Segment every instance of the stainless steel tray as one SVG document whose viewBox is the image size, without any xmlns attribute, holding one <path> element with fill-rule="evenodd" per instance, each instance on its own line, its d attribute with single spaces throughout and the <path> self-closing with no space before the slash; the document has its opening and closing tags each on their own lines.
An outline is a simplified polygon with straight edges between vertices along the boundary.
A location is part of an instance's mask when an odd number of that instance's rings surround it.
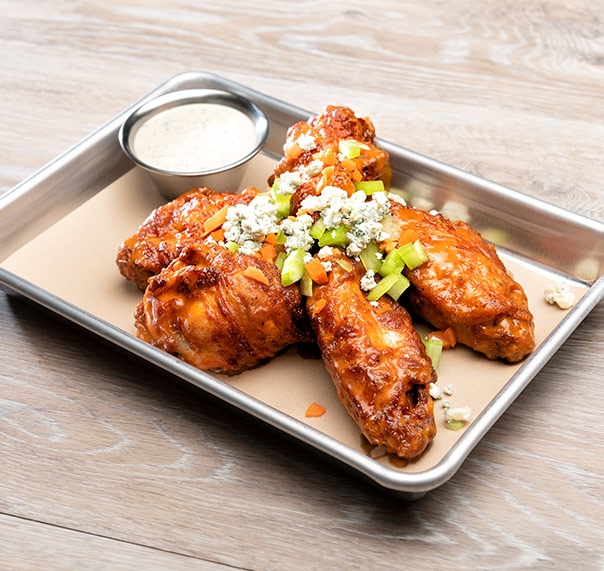
<svg viewBox="0 0 604 571">
<path fill-rule="evenodd" d="M 377 485 L 412 501 L 451 478 L 477 443 L 604 295 L 604 225 L 471 175 L 383 140 L 378 143 L 390 153 L 393 169 L 393 187 L 400 189 L 411 203 L 438 209 L 461 209 L 472 225 L 495 243 L 505 261 L 527 291 L 538 328 L 538 346 L 532 355 L 516 367 L 489 361 L 461 347 L 445 353 L 439 373 L 442 384 L 454 382 L 461 398 L 475 398 L 472 422 L 458 434 L 440 428 L 433 447 L 417 461 L 404 466 L 384 456 L 377 456 L 363 445 L 359 431 L 338 404 L 334 390 L 320 361 L 307 362 L 291 352 L 252 373 L 230 378 L 206 374 L 138 340 L 133 333 L 131 309 L 140 294 L 123 284 L 112 261 L 118 245 L 112 232 L 125 239 L 161 199 L 149 181 L 123 156 L 116 133 L 129 113 L 141 103 L 156 96 L 179 89 L 204 87 L 230 90 L 250 98 L 264 110 L 270 120 L 270 135 L 249 182 L 258 186 L 269 177 L 271 165 L 279 158 L 288 126 L 309 117 L 310 113 L 210 73 L 190 72 L 169 79 L 64 154 L 0 197 L 0 285 L 9 293 L 21 295 L 215 397 L 348 468 Z M 88 243 L 79 235 L 81 253 L 91 251 L 89 263 L 110 282 L 103 284 L 103 295 L 124 297 L 111 311 L 89 304 L 82 275 L 67 276 L 72 285 L 68 291 L 55 281 L 53 269 L 37 256 L 38 244 L 71 239 L 70 234 L 93 210 L 95 218 L 104 208 L 111 211 Z M 543 283 L 562 279 L 575 290 L 579 301 L 566 313 L 545 303 L 541 295 Z M 310 400 L 325 399 L 329 412 L 319 420 L 306 419 L 303 413 Z M 115 219 L 116 203 L 127 217 L 115 229 L 106 221 Z M 74 265 L 70 260 L 52 260 L 68 269 Z M 475 371 L 476 380 L 464 381 L 468 370 Z M 288 387 L 279 386 L 277 379 L 288 376 Z"/>
</svg>

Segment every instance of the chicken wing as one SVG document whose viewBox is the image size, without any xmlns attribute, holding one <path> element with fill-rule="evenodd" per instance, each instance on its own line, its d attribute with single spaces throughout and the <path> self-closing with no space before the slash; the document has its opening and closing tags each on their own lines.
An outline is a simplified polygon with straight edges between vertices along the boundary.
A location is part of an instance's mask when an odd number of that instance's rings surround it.
<svg viewBox="0 0 604 571">
<path fill-rule="evenodd" d="M 151 278 L 142 300 L 136 308 L 135 321 L 138 337 L 178 357 L 200 369 L 234 375 L 259 365 L 292 344 L 312 340 L 312 335 L 304 309 L 298 286 L 282 287 L 280 273 L 274 264 L 258 257 L 233 253 L 214 243 L 203 242 L 182 251 L 179 257 L 157 275 Z M 266 283 L 248 275 L 247 268 L 259 269 L 266 279 Z"/>
<path fill-rule="evenodd" d="M 299 205 L 306 196 L 319 194 L 325 186 L 332 185 L 350 192 L 354 191 L 354 182 L 381 179 L 384 183 L 385 189 L 389 188 L 392 176 L 388 153 L 374 145 L 375 129 L 370 119 L 357 118 L 350 108 L 339 106 L 327 106 L 324 112 L 311 118 L 305 122 L 298 122 L 289 128 L 283 149 L 284 155 L 274 169 L 273 178 L 294 174 L 299 176 L 301 182 L 292 199 L 292 212 L 296 212 Z M 347 157 L 342 142 L 347 142 L 354 146 L 357 142 L 363 151 L 356 156 L 356 152 L 349 152 Z"/>
<path fill-rule="evenodd" d="M 453 222 L 441 215 L 434 215 L 424 211 L 393 202 L 391 206 L 391 215 L 401 223 L 402 230 L 414 229 L 430 260 L 411 271 L 405 272 L 413 287 L 409 299 L 412 308 L 434 327 L 438 329 L 452 328 L 458 342 L 468 346 L 492 359 L 501 358 L 510 362 L 517 362 L 531 352 L 535 345 L 533 319 L 524 290 L 509 274 L 492 245 L 485 242 L 482 237 L 467 224 L 461 221 Z"/>
<path fill-rule="evenodd" d="M 247 204 L 260 192 L 255 188 L 251 187 L 238 194 L 226 192 L 219 193 L 206 188 L 197 188 L 185 193 L 176 199 L 154 210 L 143 223 L 135 234 L 128 238 L 120 245 L 117 255 L 116 262 L 122 275 L 128 279 L 136 282 L 140 289 L 144 290 L 150 277 L 157 274 L 173 260 L 177 258 L 181 251 L 187 246 L 201 242 L 205 238 L 204 222 L 226 205 Z"/>
<path fill-rule="evenodd" d="M 312 295 L 307 300 L 307 310 L 327 368 L 336 387 L 339 398 L 370 443 L 384 446 L 386 450 L 403 458 L 412 458 L 422 453 L 437 433 L 433 413 L 433 401 L 429 393 L 429 384 L 436 381 L 436 375 L 421 339 L 414 329 L 408 311 L 386 295 L 372 306 L 358 284 L 365 270 L 356 262 L 348 258 L 338 249 L 334 248 L 331 256 L 322 259 L 332 262 L 328 283 L 313 287 Z M 351 264 L 351 272 L 345 268 L 346 264 Z"/>
</svg>

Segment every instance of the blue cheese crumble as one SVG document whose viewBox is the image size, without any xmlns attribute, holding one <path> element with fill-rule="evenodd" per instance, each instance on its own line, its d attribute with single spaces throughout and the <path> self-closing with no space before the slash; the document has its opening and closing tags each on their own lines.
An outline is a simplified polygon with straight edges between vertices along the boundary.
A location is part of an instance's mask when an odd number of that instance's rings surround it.
<svg viewBox="0 0 604 571">
<path fill-rule="evenodd" d="M 332 186 L 326 186 L 318 196 L 308 196 L 302 202 L 298 212 L 310 214 L 319 212 L 327 229 L 336 228 L 343 224 L 347 227 L 347 238 L 349 242 L 345 252 L 352 257 L 358 256 L 365 247 L 373 240 L 380 242 L 390 237 L 384 230 L 381 222 L 389 212 L 390 204 L 387 193 L 383 192 L 375 192 L 368 201 L 367 196 L 363 191 L 356 191 L 349 197 L 345 190 Z"/>
</svg>

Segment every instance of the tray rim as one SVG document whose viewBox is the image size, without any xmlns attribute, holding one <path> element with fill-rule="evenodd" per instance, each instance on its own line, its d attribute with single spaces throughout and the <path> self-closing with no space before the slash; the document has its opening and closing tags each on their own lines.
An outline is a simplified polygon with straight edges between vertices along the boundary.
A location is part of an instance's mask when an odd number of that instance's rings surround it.
<svg viewBox="0 0 604 571">
<path fill-rule="evenodd" d="M 447 453 L 435 466 L 420 472 L 404 472 L 387 466 L 253 397 L 205 372 L 201 371 L 138 339 L 133 335 L 91 314 L 0 266 L 0 285 L 7 293 L 20 295 L 126 351 L 204 391 L 318 452 L 353 470 L 357 475 L 408 500 L 414 500 L 445 483 L 456 473 L 473 449 L 595 306 L 604 296 L 604 275 L 599 276 L 582 297 L 532 355 L 527 358 L 498 394 L 476 418 Z M 173 76 L 159 85 L 69 149 L 0 196 L 0 212 L 32 192 L 40 182 L 68 164 L 84 150 L 89 149 L 113 134 L 117 137 L 119 126 L 134 108 L 159 94 L 178 89 L 189 83 L 213 83 L 273 105 L 277 110 L 307 118 L 311 113 L 212 73 L 202 72 L 186 72 Z M 533 207 L 545 208 L 555 214 L 604 234 L 604 225 L 597 221 L 489 181 L 383 140 L 377 139 L 388 150 L 393 149 L 429 166 L 444 169 L 473 183 L 487 184 L 495 192 L 512 193 L 516 199 Z"/>
</svg>

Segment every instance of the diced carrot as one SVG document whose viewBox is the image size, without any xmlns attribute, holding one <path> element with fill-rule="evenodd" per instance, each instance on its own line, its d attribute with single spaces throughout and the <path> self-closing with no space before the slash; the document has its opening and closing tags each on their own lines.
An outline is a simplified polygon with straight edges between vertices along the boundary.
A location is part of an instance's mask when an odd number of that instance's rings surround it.
<svg viewBox="0 0 604 571">
<path fill-rule="evenodd" d="M 286 148 L 285 154 L 289 160 L 294 160 L 297 158 L 302 154 L 302 150 L 298 144 L 298 143 L 294 142 Z"/>
<path fill-rule="evenodd" d="M 254 266 L 249 266 L 243 271 L 243 275 L 250 278 L 255 280 L 265 285 L 270 285 L 269 281 L 265 274 L 259 269 Z"/>
<path fill-rule="evenodd" d="M 274 245 L 277 245 L 277 237 L 275 232 L 267 234 L 267 235 L 264 240 L 266 243 Z"/>
<path fill-rule="evenodd" d="M 213 215 L 204 222 L 204 231 L 206 235 L 217 229 L 222 226 L 226 219 L 226 215 L 229 207 L 230 206 L 226 205 L 220 209 Z"/>
<path fill-rule="evenodd" d="M 326 299 L 322 298 L 316 301 L 314 308 L 314 313 L 317 314 L 321 312 L 325 307 L 327 303 Z"/>
<path fill-rule="evenodd" d="M 350 171 L 352 171 L 356 169 L 356 162 L 352 159 L 348 159 L 346 158 L 341 161 L 341 165 L 346 169 Z"/>
<path fill-rule="evenodd" d="M 358 169 L 355 168 L 352 173 L 352 180 L 355 182 L 359 182 L 361 181 L 363 177 L 361 173 Z"/>
<path fill-rule="evenodd" d="M 259 251 L 261 257 L 267 260 L 272 262 L 276 259 L 277 255 L 277 251 L 275 245 L 265 242 Z"/>
<path fill-rule="evenodd" d="M 328 282 L 328 277 L 325 268 L 321 262 L 318 258 L 314 258 L 305 265 L 305 269 L 309 276 L 313 281 L 319 285 L 324 284 Z"/>
<path fill-rule="evenodd" d="M 398 244 L 392 240 L 388 239 L 385 240 L 379 243 L 379 249 L 383 251 L 388 253 L 389 252 Z"/>
<path fill-rule="evenodd" d="M 210 234 L 211 238 L 218 242 L 224 241 L 225 236 L 224 231 L 221 227 Z"/>
<path fill-rule="evenodd" d="M 407 228 L 402 230 L 401 234 L 398 240 L 398 246 L 402 246 L 406 244 L 414 242 L 419 239 L 419 235 L 417 231 L 413 228 Z"/>
<path fill-rule="evenodd" d="M 333 149 L 329 149 L 325 151 L 324 151 L 320 157 L 323 163 L 330 166 L 334 165 L 338 162 L 338 158 L 336 154 Z"/>
<path fill-rule="evenodd" d="M 455 346 L 457 342 L 455 331 L 452 327 L 445 328 L 447 329 L 432 332 L 427 335 L 428 338 L 435 338 L 440 339 L 443 343 L 443 349 L 447 349 L 451 348 Z"/>
<path fill-rule="evenodd" d="M 307 409 L 305 413 L 306 418 L 307 417 L 319 417 L 325 414 L 326 410 L 327 409 L 323 406 L 317 403 L 313 402 Z"/>
</svg>

